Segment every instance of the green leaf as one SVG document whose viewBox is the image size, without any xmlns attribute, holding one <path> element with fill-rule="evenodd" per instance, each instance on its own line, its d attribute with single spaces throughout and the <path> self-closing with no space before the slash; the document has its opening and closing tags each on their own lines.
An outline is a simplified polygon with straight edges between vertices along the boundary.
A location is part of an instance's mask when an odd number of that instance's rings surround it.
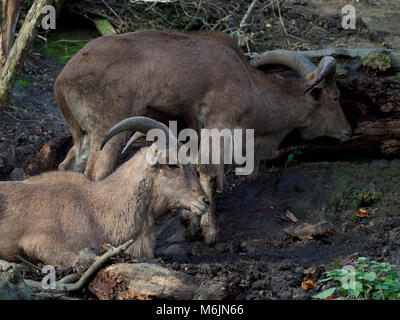
<svg viewBox="0 0 400 320">
<path fill-rule="evenodd" d="M 325 299 L 332 295 L 335 292 L 336 288 L 332 288 L 325 290 L 322 292 L 320 292 L 320 293 L 313 296 L 312 297 L 316 299 Z"/>
<path fill-rule="evenodd" d="M 318 281 L 320 283 L 326 282 L 333 279 L 333 277 L 331 276 L 329 277 L 328 277 Z"/>
<path fill-rule="evenodd" d="M 375 272 L 373 271 L 366 273 L 360 278 L 363 279 L 364 279 L 371 282 L 375 280 L 376 280 L 377 276 Z"/>
<path fill-rule="evenodd" d="M 294 158 L 294 154 L 291 154 L 288 156 L 288 160 L 289 162 L 293 160 Z"/>
</svg>

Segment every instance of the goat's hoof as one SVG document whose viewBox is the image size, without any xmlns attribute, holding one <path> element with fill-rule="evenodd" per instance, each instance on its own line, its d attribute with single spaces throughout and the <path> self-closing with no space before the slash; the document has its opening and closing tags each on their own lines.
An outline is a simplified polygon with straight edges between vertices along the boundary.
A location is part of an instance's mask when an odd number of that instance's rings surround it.
<svg viewBox="0 0 400 320">
<path fill-rule="evenodd" d="M 180 214 L 180 220 L 182 224 L 184 227 L 184 235 L 186 240 L 191 241 L 197 240 L 201 239 L 200 218 L 196 215 L 192 214 L 190 211 L 186 211 L 182 210 Z"/>
<path fill-rule="evenodd" d="M 219 235 L 218 236 L 218 231 L 214 230 L 207 230 L 203 232 L 204 239 L 206 246 L 210 247 L 214 245 L 218 241 Z"/>
</svg>

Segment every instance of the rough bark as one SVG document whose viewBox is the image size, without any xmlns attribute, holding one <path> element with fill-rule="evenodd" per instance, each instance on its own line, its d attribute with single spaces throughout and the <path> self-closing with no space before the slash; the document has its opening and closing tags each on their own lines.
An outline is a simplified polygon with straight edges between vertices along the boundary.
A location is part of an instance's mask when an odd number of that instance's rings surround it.
<svg viewBox="0 0 400 320">
<path fill-rule="evenodd" d="M 20 0 L 3 0 L 2 5 L 2 25 L 0 39 L 0 43 L 1 47 L 0 56 L 1 65 L 0 66 L 0 72 L 3 67 L 8 56 L 12 46 L 14 42 L 14 36 L 17 22 L 18 22 L 19 13 L 20 5 Z"/>
<path fill-rule="evenodd" d="M 8 101 L 22 64 L 28 52 L 35 37 L 38 23 L 43 7 L 52 3 L 54 0 L 36 0 L 30 9 L 14 44 L 10 50 L 1 73 L 0 86 L 0 113 L 3 109 Z"/>
<path fill-rule="evenodd" d="M 343 158 L 343 155 L 372 156 L 391 158 L 400 156 L 400 53 L 377 49 L 330 49 L 318 51 L 302 52 L 304 56 L 318 62 L 319 58 L 330 54 L 338 60 L 336 83 L 341 93 L 341 106 L 353 129 L 353 137 L 348 141 L 340 143 L 320 139 L 310 143 L 298 144 L 294 150 L 295 140 L 288 139 L 282 146 L 289 146 L 277 151 L 275 157 L 284 159 L 295 150 L 303 151 L 303 158 L 309 158 L 314 160 L 320 157 L 325 159 L 333 157 Z"/>
<path fill-rule="evenodd" d="M 185 274 L 165 268 L 155 264 L 147 263 L 127 264 L 129 263 L 118 263 L 110 266 L 100 271 L 89 286 L 89 290 L 101 300 L 131 300 L 135 299 L 140 300 L 165 299 L 174 300 L 205 300 L 203 299 L 219 300 L 225 298 L 228 291 L 225 283 L 217 282 L 217 283 L 197 285 L 191 277 Z"/>
</svg>

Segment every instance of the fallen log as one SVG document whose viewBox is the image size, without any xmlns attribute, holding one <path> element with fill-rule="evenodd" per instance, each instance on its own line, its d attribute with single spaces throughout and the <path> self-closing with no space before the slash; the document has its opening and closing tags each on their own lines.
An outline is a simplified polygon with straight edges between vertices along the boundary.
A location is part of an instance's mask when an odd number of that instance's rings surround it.
<svg viewBox="0 0 400 320">
<path fill-rule="evenodd" d="M 174 300 L 220 300 L 226 297 L 228 292 L 226 284 L 221 282 L 203 284 L 201 285 L 196 284 L 192 277 L 183 273 L 168 269 L 153 263 L 139 263 L 135 264 L 119 263 L 110 266 L 100 271 L 94 280 L 89 284 L 89 290 L 101 300 L 131 300 L 135 299 L 140 300 L 165 299 Z"/>
</svg>

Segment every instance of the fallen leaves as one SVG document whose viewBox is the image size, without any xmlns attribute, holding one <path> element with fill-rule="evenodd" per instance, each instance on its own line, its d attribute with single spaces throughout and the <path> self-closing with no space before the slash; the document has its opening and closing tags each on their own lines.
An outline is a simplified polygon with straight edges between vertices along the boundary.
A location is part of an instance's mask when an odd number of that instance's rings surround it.
<svg viewBox="0 0 400 320">
<path fill-rule="evenodd" d="M 288 210 L 284 213 L 280 213 L 282 214 L 277 215 L 278 218 L 285 221 L 297 222 L 299 220 L 296 217 L 291 211 Z"/>
<path fill-rule="evenodd" d="M 364 209 L 361 209 L 360 207 L 359 211 L 356 212 L 355 215 L 360 218 L 365 218 L 369 217 L 369 216 L 368 212 Z"/>
<path fill-rule="evenodd" d="M 316 288 L 316 284 L 312 280 L 309 280 L 302 282 L 301 287 L 305 292 L 309 290 L 309 289 L 313 289 Z"/>
</svg>

